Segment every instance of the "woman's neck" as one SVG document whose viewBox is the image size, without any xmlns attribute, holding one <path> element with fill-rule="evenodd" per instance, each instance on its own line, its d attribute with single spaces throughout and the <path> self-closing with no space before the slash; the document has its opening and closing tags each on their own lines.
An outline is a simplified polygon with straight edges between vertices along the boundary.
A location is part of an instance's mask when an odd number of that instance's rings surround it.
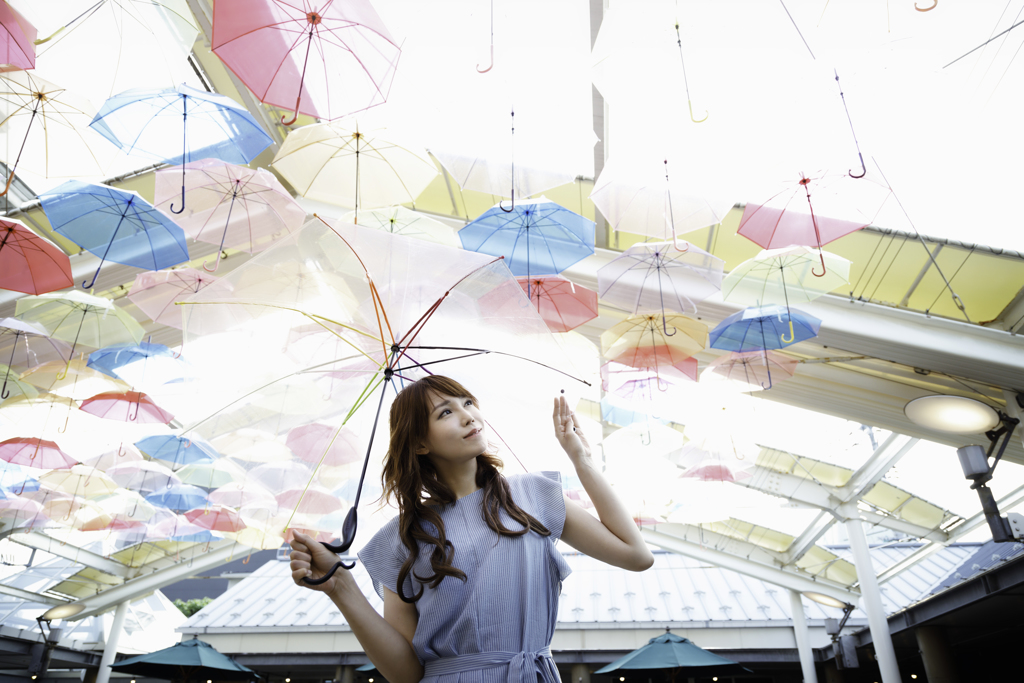
<svg viewBox="0 0 1024 683">
<path fill-rule="evenodd" d="M 476 479 L 478 464 L 475 458 L 467 462 L 455 464 L 451 463 L 435 463 L 438 477 L 453 493 L 457 500 L 478 490 Z"/>
</svg>

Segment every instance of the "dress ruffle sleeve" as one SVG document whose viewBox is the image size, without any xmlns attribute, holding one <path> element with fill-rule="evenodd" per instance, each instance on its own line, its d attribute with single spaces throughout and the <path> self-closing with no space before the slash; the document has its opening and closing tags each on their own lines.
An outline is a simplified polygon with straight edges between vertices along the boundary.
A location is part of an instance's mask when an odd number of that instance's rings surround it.
<svg viewBox="0 0 1024 683">
<path fill-rule="evenodd" d="M 394 518 L 384 525 L 357 554 L 370 576 L 375 590 L 383 600 L 385 587 L 398 594 L 397 583 L 400 569 L 407 556 L 407 552 L 400 540 L 398 530 L 398 519 Z M 413 585 L 411 577 L 407 577 L 404 588 L 405 596 L 413 595 L 417 589 Z"/>
</svg>

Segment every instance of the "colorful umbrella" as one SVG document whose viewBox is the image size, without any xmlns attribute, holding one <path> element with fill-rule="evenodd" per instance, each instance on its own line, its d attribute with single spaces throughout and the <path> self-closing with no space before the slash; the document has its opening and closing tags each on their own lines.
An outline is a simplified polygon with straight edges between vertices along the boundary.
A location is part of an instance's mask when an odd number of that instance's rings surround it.
<svg viewBox="0 0 1024 683">
<path fill-rule="evenodd" d="M 221 458 L 210 462 L 200 462 L 188 464 L 175 472 L 182 482 L 207 489 L 218 488 L 227 484 L 245 480 L 247 476 L 245 470 L 229 460 Z"/>
<path fill-rule="evenodd" d="M 24 169 L 45 177 L 102 175 L 113 153 L 88 126 L 96 110 L 87 100 L 72 93 L 29 72 L 11 72 L 0 76 L 0 142 L 13 162 L 7 161 L 8 175 L 5 188 L 0 196 L 5 196 L 23 159 Z"/>
<path fill-rule="evenodd" d="M 594 222 L 542 197 L 535 199 L 521 201 L 507 212 L 499 203 L 461 229 L 458 234 L 464 249 L 503 258 L 514 275 L 530 277 L 534 275 L 557 274 L 586 257 L 594 254 Z"/>
<path fill-rule="evenodd" d="M 134 88 L 109 98 L 102 106 L 89 125 L 127 154 L 142 156 L 182 167 L 181 207 L 170 206 L 171 213 L 180 214 L 185 210 L 185 167 L 192 160 L 212 158 L 231 163 L 248 164 L 273 141 L 244 107 L 225 95 L 198 90 L 182 84 L 176 88 L 164 89 Z"/>
<path fill-rule="evenodd" d="M 368 210 L 359 215 L 354 212 L 344 215 L 341 220 L 392 233 L 454 247 L 461 246 L 455 229 L 439 221 L 400 205 Z"/>
<path fill-rule="evenodd" d="M 131 388 L 124 382 L 91 368 L 82 360 L 74 360 L 69 363 L 61 361 L 51 361 L 37 366 L 22 373 L 21 379 L 52 394 L 80 400 L 105 391 L 126 391 Z"/>
<path fill-rule="evenodd" d="M 181 479 L 167 467 L 158 462 L 141 460 L 143 461 L 131 461 L 109 467 L 105 473 L 124 489 L 128 489 L 144 494 L 150 494 L 182 483 Z"/>
<path fill-rule="evenodd" d="M 39 324 L 49 330 L 52 337 L 73 342 L 67 360 L 69 364 L 78 342 L 96 349 L 113 344 L 140 341 L 144 333 L 142 327 L 126 312 L 119 308 L 109 299 L 72 290 L 65 292 L 22 297 L 16 302 L 16 314 L 22 321 Z"/>
<path fill-rule="evenodd" d="M 201 270 L 190 268 L 182 268 L 167 271 L 139 273 L 126 296 L 154 322 L 182 329 L 181 309 L 174 303 L 185 299 L 215 281 L 216 277 Z"/>
<path fill-rule="evenodd" d="M 707 345 L 708 325 L 682 315 L 643 314 L 628 317 L 607 330 L 601 336 L 602 353 L 608 360 L 635 367 L 658 367 L 677 364 L 704 349 Z M 666 333 L 667 326 L 674 331 L 670 334 Z"/>
<path fill-rule="evenodd" d="M 59 340 L 51 338 L 48 332 L 42 325 L 9 317 L 0 319 L 0 358 L 8 358 L 8 366 L 33 367 L 49 360 L 66 359 L 70 356 L 70 346 Z"/>
<path fill-rule="evenodd" d="M 664 315 L 666 310 L 681 313 L 697 311 L 696 304 L 721 290 L 724 264 L 722 260 L 686 242 L 682 248 L 667 242 L 646 242 L 632 245 L 619 256 L 598 269 L 598 295 L 603 301 L 620 307 L 630 313 L 636 313 L 642 310 L 660 309 Z"/>
<path fill-rule="evenodd" d="M 93 396 L 83 401 L 79 408 L 83 411 L 107 419 L 121 421 L 129 421 L 141 423 L 167 424 L 173 419 L 172 415 L 155 404 L 150 397 L 139 391 L 125 391 L 123 392 L 104 392 Z"/>
<path fill-rule="evenodd" d="M 789 309 L 785 306 L 771 305 L 744 309 L 724 319 L 709 333 L 711 347 L 728 351 L 743 352 L 778 349 L 817 336 L 821 323 L 818 319 L 795 309 Z"/>
<path fill-rule="evenodd" d="M 0 4 L 0 72 L 5 72 L 19 70 L 29 70 L 35 68 L 35 49 L 34 42 L 37 36 L 37 30 L 24 17 L 5 2 Z"/>
<path fill-rule="evenodd" d="M 83 465 L 75 465 L 68 469 L 52 470 L 41 475 L 39 479 L 41 486 L 50 489 L 88 498 L 108 494 L 116 490 L 118 486 L 113 480 L 104 473 L 94 468 Z"/>
<path fill-rule="evenodd" d="M 183 173 L 187 203 L 187 210 L 173 218 L 192 239 L 219 245 L 218 257 L 213 269 L 204 264 L 204 270 L 212 272 L 219 266 L 220 255 L 225 248 L 236 248 L 251 254 L 261 251 L 278 239 L 299 228 L 305 221 L 306 213 L 272 173 L 265 169 L 253 169 L 212 159 L 204 159 L 186 164 L 181 170 L 175 167 L 158 170 L 155 175 L 154 204 L 159 210 L 172 213 L 171 204 L 179 198 L 177 173 Z"/>
<path fill-rule="evenodd" d="M 206 492 L 198 487 L 186 484 L 182 484 L 164 489 L 144 497 L 146 501 L 156 506 L 177 511 L 182 511 L 205 506 L 208 497 Z"/>
<path fill-rule="evenodd" d="M 102 471 L 106 472 L 112 467 L 123 464 L 146 461 L 146 459 L 137 448 L 129 444 L 128 445 L 121 443 L 118 448 L 109 450 L 105 452 L 90 458 L 83 459 L 81 463 L 96 468 Z"/>
<path fill-rule="evenodd" d="M 286 125 L 294 123 L 299 112 L 327 121 L 383 103 L 386 99 L 401 50 L 368 0 L 358 0 L 342 3 L 331 0 L 311 0 L 296 4 L 271 0 L 224 0 L 214 6 L 212 50 L 262 102 L 286 109 L 294 109 L 296 114 Z"/>
<path fill-rule="evenodd" d="M 598 295 L 594 291 L 574 283 L 562 276 L 555 276 L 520 277 L 516 279 L 538 312 L 548 325 L 552 332 L 561 333 L 567 332 L 597 317 L 598 313 Z"/>
<path fill-rule="evenodd" d="M 210 462 L 221 456 L 214 447 L 197 437 L 191 439 L 173 435 L 156 435 L 143 438 L 134 445 L 153 459 L 171 463 L 172 469 L 178 469 L 183 465 L 200 462 Z"/>
<path fill-rule="evenodd" d="M 175 223 L 159 212 L 138 194 L 104 185 L 96 185 L 75 180 L 70 180 L 40 195 L 40 201 L 48 220 L 55 231 L 102 259 L 90 285 L 83 283 L 83 288 L 88 289 L 93 286 L 104 261 L 108 260 L 149 270 L 159 270 L 187 261 L 189 257 L 183 231 Z"/>
<path fill-rule="evenodd" d="M 620 396 L 627 397 L 636 389 L 646 383 L 650 383 L 662 393 L 666 392 L 673 386 L 698 381 L 698 362 L 696 358 L 689 357 L 673 365 L 646 367 L 635 367 L 614 362 L 604 363 L 600 370 L 603 391 L 613 393 Z"/>
<path fill-rule="evenodd" d="M 287 448 L 303 461 L 319 466 L 337 467 L 359 461 L 362 449 L 359 438 L 349 429 L 333 427 L 329 425 L 317 423 L 311 423 L 290 429 L 286 440 Z"/>
<path fill-rule="evenodd" d="M 771 388 L 775 380 L 791 378 L 795 374 L 798 361 L 767 350 L 759 351 L 731 352 L 715 359 L 708 366 L 711 371 L 747 386 L 752 391 Z"/>
<path fill-rule="evenodd" d="M 793 246 L 808 246 L 820 250 L 823 245 L 870 224 L 887 200 L 894 201 L 888 184 L 870 175 L 866 177 L 855 177 L 846 172 L 829 174 L 824 172 L 810 175 L 801 174 L 784 185 L 782 189 L 763 203 L 746 203 L 737 232 L 765 249 L 775 249 Z M 822 273 L 814 272 L 815 276 L 822 276 L 828 271 L 822 254 L 821 263 Z"/>
<path fill-rule="evenodd" d="M 46 440 L 36 437 L 15 437 L 0 442 L 0 459 L 12 464 L 21 465 L 42 469 L 54 470 L 59 469 L 69 469 L 79 461 L 63 452 L 55 442 Z"/>
<path fill-rule="evenodd" d="M 269 489 L 250 481 L 245 482 L 230 482 L 219 487 L 209 493 L 209 501 L 215 504 L 235 508 L 241 508 L 248 505 L 265 506 L 269 504 L 276 510 L 277 504 L 273 493 Z"/>
<path fill-rule="evenodd" d="M 182 378 L 185 371 L 185 364 L 167 345 L 141 342 L 137 344 L 119 344 L 106 347 L 90 353 L 87 365 L 107 375 L 128 383 L 130 388 L 140 389 L 146 384 L 159 385 Z"/>
<path fill-rule="evenodd" d="M 5 218 L 0 221 L 0 289 L 32 294 L 40 294 L 74 286 L 69 258 L 60 248 L 36 234 L 17 220 Z M 7 6 L 0 3 L 0 9 Z"/>
<path fill-rule="evenodd" d="M 16 396 L 23 395 L 33 398 L 37 397 L 39 393 L 38 389 L 27 382 L 23 382 L 18 376 L 16 372 L 6 365 L 0 364 L 0 373 L 4 374 L 4 381 L 2 391 L 0 391 L 0 402 L 12 395 Z"/>
<path fill-rule="evenodd" d="M 183 514 L 189 521 L 196 525 L 209 530 L 225 532 L 239 532 L 247 526 L 240 518 L 237 512 L 225 506 L 214 505 L 208 508 L 189 510 Z"/>
<path fill-rule="evenodd" d="M 439 173 L 425 149 L 391 140 L 384 129 L 361 130 L 355 119 L 304 126 L 290 133 L 276 155 L 272 165 L 298 193 L 307 198 L 355 209 L 357 223 L 359 211 L 413 202 Z"/>
</svg>

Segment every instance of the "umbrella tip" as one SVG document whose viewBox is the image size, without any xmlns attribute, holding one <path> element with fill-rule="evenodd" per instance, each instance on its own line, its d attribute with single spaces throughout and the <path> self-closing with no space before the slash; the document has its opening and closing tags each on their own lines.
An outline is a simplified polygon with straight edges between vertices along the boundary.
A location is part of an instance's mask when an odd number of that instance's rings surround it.
<svg viewBox="0 0 1024 683">
<path fill-rule="evenodd" d="M 561 394 L 564 394 L 566 390 L 562 389 L 560 391 Z"/>
</svg>

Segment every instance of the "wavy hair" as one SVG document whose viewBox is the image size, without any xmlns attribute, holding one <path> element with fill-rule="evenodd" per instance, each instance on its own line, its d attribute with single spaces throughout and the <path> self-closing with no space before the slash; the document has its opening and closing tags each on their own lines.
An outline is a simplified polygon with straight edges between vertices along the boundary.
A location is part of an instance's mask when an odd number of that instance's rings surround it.
<svg viewBox="0 0 1024 683">
<path fill-rule="evenodd" d="M 399 536 L 409 555 L 401 566 L 397 583 L 398 595 L 404 602 L 413 603 L 421 598 L 426 584 L 435 589 L 445 577 L 451 576 L 466 582 L 466 574 L 453 565 L 454 547 L 446 537 L 445 526 L 439 511 L 456 500 L 454 493 L 438 476 L 433 464 L 427 454 L 417 454 L 416 450 L 427 440 L 432 394 L 470 398 L 477 404 L 477 399 L 461 384 L 447 377 L 431 375 L 409 385 L 398 394 L 390 410 L 390 440 L 382 475 L 385 501 L 396 500 L 399 511 Z M 543 536 L 550 536 L 550 531 L 536 519 L 520 508 L 511 497 L 508 482 L 501 473 L 502 462 L 495 454 L 486 452 L 477 456 L 476 484 L 483 490 L 483 519 L 492 530 L 503 536 L 521 536 L 532 530 Z M 419 556 L 422 543 L 431 549 L 430 562 L 433 576 L 412 575 L 422 585 L 414 596 L 404 595 L 404 585 Z M 501 522 L 500 514 L 502 510 L 522 527 L 517 530 L 508 529 Z"/>
</svg>

